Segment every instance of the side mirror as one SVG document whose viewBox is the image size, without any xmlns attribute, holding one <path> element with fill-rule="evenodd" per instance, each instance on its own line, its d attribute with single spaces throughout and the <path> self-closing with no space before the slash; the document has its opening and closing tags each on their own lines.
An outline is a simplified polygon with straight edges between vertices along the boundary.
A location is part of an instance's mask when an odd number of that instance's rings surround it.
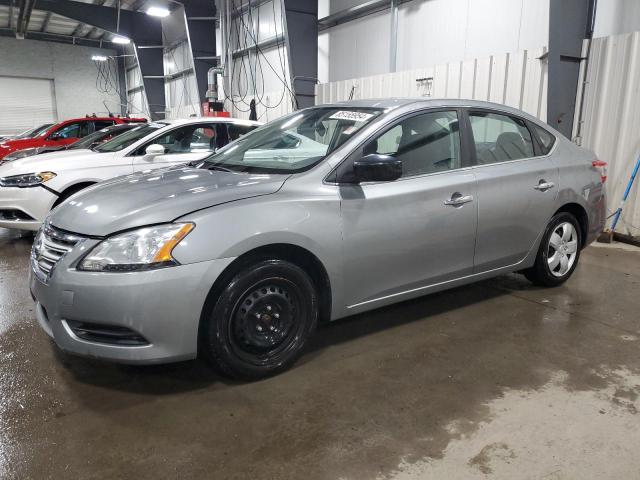
<svg viewBox="0 0 640 480">
<path fill-rule="evenodd" d="M 355 179 L 358 182 L 373 182 L 394 181 L 401 177 L 403 172 L 402 161 L 392 156 L 379 154 L 369 154 L 355 161 L 353 165 L 354 169 Z"/>
<path fill-rule="evenodd" d="M 162 155 L 165 153 L 165 149 L 162 145 L 156 144 L 151 144 L 146 148 L 145 153 L 145 157 L 151 159 L 157 156 Z"/>
</svg>

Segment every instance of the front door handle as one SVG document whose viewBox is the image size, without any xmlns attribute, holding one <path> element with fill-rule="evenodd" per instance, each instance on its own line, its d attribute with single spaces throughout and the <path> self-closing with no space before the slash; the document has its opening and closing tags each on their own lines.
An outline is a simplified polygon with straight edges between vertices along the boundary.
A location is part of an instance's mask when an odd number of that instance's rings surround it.
<svg viewBox="0 0 640 480">
<path fill-rule="evenodd" d="M 539 191 L 546 192 L 546 191 L 555 187 L 555 184 L 552 182 L 547 182 L 544 180 L 540 180 L 540 182 L 535 186 L 533 188 Z"/>
<path fill-rule="evenodd" d="M 473 201 L 473 195 L 463 195 L 459 192 L 455 192 L 448 200 L 444 201 L 444 205 L 457 207 Z"/>
</svg>

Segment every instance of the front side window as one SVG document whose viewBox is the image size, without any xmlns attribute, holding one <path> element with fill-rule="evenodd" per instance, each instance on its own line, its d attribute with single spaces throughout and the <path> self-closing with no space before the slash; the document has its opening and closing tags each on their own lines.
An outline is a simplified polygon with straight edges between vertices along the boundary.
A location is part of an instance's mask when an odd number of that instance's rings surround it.
<svg viewBox="0 0 640 480">
<path fill-rule="evenodd" d="M 487 112 L 477 112 L 471 111 L 469 115 L 475 144 L 477 164 L 482 165 L 534 157 L 533 141 L 530 133 L 523 121 L 506 115 Z"/>
<path fill-rule="evenodd" d="M 147 136 L 152 134 L 162 128 L 166 127 L 169 124 L 162 122 L 155 122 L 153 123 L 143 124 L 104 143 L 94 148 L 94 150 L 101 153 L 121 151 Z"/>
<path fill-rule="evenodd" d="M 209 125 L 195 124 L 177 128 L 151 140 L 137 150 L 135 155 L 144 155 L 147 147 L 150 145 L 155 144 L 163 146 L 166 154 L 179 154 L 214 151 L 216 147 L 216 130 L 214 125 Z"/>
<path fill-rule="evenodd" d="M 322 107 L 307 109 L 277 120 L 257 129 L 225 147 L 204 161 L 200 168 L 221 168 L 237 171 L 263 173 L 295 173 L 311 168 L 353 136 L 358 131 L 382 114 L 383 110 L 368 108 L 345 107 L 341 108 L 335 107 Z"/>
<path fill-rule="evenodd" d="M 403 168 L 403 177 L 408 177 L 456 169 L 461 167 L 459 122 L 456 111 L 440 111 L 420 114 L 405 119 L 365 145 L 363 149 L 363 155 L 374 154 L 390 155 L 402 160 Z"/>
</svg>

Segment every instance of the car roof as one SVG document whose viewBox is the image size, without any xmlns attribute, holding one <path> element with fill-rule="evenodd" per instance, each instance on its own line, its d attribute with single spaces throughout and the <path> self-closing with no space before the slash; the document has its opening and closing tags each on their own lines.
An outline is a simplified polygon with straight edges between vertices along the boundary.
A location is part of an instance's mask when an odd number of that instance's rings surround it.
<svg viewBox="0 0 640 480">
<path fill-rule="evenodd" d="M 251 126 L 260 126 L 263 124 L 260 122 L 249 120 L 230 117 L 191 117 L 184 119 L 173 119 L 159 120 L 150 123 L 166 123 L 170 125 L 186 125 L 194 123 L 206 122 L 221 123 L 232 123 Z"/>
<path fill-rule="evenodd" d="M 409 98 L 395 97 L 393 98 L 371 99 L 352 100 L 321 105 L 317 105 L 316 107 L 359 108 L 376 108 L 387 109 L 413 105 L 417 108 L 459 107 L 481 108 L 511 113 L 518 116 L 525 117 L 540 124 L 540 120 L 532 116 L 521 110 L 501 104 L 483 101 L 467 99 L 451 99 L 435 98 L 417 97 Z"/>
</svg>

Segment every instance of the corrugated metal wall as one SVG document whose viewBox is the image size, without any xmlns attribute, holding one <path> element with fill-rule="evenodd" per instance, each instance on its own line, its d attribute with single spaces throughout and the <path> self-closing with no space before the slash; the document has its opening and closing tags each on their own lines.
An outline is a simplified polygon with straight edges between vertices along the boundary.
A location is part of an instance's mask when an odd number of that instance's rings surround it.
<svg viewBox="0 0 640 480">
<path fill-rule="evenodd" d="M 519 108 L 545 121 L 546 113 L 547 70 L 544 56 L 546 48 L 536 49 L 437 65 L 425 68 L 321 84 L 316 87 L 316 104 L 348 100 L 353 90 L 353 99 L 395 97 L 463 98 L 490 101 Z M 417 79 L 433 79 L 420 81 Z"/>
<path fill-rule="evenodd" d="M 609 212 L 616 210 L 640 152 L 640 32 L 634 33 L 598 38 L 593 40 L 587 77 L 583 115 L 584 119 L 579 141 L 583 146 L 592 150 L 603 160 L 609 163 L 607 187 Z M 615 230 L 636 236 L 640 236 L 640 178 L 638 177 L 623 212 L 622 221 Z M 578 135 L 577 124 L 574 128 L 574 136 Z M 584 75 L 584 65 L 580 85 Z"/>
</svg>

